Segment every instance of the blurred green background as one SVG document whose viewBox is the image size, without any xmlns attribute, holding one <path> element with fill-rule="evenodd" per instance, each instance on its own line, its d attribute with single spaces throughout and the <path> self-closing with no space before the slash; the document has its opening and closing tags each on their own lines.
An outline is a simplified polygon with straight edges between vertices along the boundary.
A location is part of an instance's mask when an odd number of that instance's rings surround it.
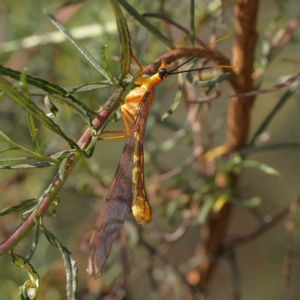
<svg viewBox="0 0 300 300">
<path fill-rule="evenodd" d="M 183 102 L 167 121 L 162 123 L 159 118 L 173 103 L 177 87 L 176 78 L 171 77 L 157 87 L 148 121 L 145 145 L 145 174 L 149 199 L 153 208 L 153 221 L 143 229 L 136 226 L 131 218 L 125 227 L 130 236 L 127 247 L 131 267 L 125 299 L 192 299 L 185 295 L 186 287 L 176 273 L 177 267 L 181 270 L 191 262 L 199 234 L 199 226 L 189 226 L 181 238 L 172 243 L 163 243 L 161 237 L 166 233 L 173 233 L 182 222 L 189 186 L 194 170 L 192 165 L 176 176 L 155 184 L 155 177 L 180 165 L 192 152 L 192 138 L 186 121 L 187 117 L 186 108 Z M 99 142 L 92 158 L 81 160 L 59 194 L 60 203 L 57 208 L 56 218 L 49 214 L 44 217 L 45 226 L 75 255 L 79 269 L 79 299 L 105 299 L 104 295 L 119 278 L 121 270 L 119 254 L 122 246 L 115 244 L 100 281 L 95 281 L 86 275 L 89 238 L 121 154 L 125 140 Z M 24 67 L 28 67 L 28 73 L 58 84 L 64 87 L 72 87 L 88 82 L 100 80 L 101 76 L 68 41 L 56 43 L 50 40 L 46 43 L 41 40 L 48 33 L 56 30 L 44 13 L 43 9 L 54 12 L 63 5 L 65 1 L 30 1 L 2 0 L 0 4 L 0 64 L 21 71 Z M 221 258 L 208 287 L 207 299 L 233 299 L 234 289 L 239 291 L 242 299 L 299 299 L 300 241 L 299 220 L 296 216 L 293 233 L 293 254 L 290 286 L 286 286 L 282 272 L 284 264 L 286 241 L 285 222 L 281 222 L 256 239 L 234 251 L 236 264 L 229 259 Z M 267 175 L 255 169 L 248 169 L 243 172 L 239 185 L 239 192 L 246 198 L 257 196 L 262 197 L 262 204 L 252 211 L 238 206 L 234 208 L 226 238 L 245 235 L 253 231 L 289 205 L 299 194 L 300 153 L 298 148 L 270 151 L 251 154 L 248 158 L 269 164 L 283 175 L 279 178 Z M 107 44 L 106 53 L 114 77 L 119 75 L 120 43 L 109 1 L 82 1 L 60 10 L 56 16 L 68 30 L 81 29 L 80 43 L 100 62 L 102 46 Z M 52 168 L 25 170 L 0 170 L 0 210 L 22 200 L 39 196 L 48 186 L 57 170 Z M 38 299 L 65 299 L 65 274 L 60 253 L 41 235 L 38 248 L 31 261 L 41 277 L 41 291 Z M 273 144 L 300 143 L 299 121 L 300 117 L 299 94 L 297 90 L 267 129 L 268 143 Z M 267 31 L 278 29 L 299 13 L 299 1 L 269 1 L 261 1 L 258 19 L 258 39 L 256 53 L 258 62 L 262 55 L 262 40 Z M 214 17 L 221 6 L 221 1 L 196 1 L 196 35 L 208 45 L 213 26 L 217 26 L 217 37 L 223 37 L 234 24 L 233 3 L 225 3 L 225 24 Z M 266 71 L 262 88 L 273 86 L 286 76 L 291 76 L 299 71 L 300 32 L 297 28 L 291 42 L 284 47 Z M 0 130 L 24 146 L 33 149 L 25 112 L 8 98 L 4 96 L 1 100 L 0 119 Z M 169 50 L 124 11 L 130 29 L 133 51 L 144 67 Z M 129 1 L 140 12 L 162 12 L 188 29 L 190 25 L 189 11 L 190 1 Z M 6 255 L 0 258 L 0 299 L 18 299 L 18 288 L 27 279 L 26 272 L 12 265 L 10 256 Z M 87 127 L 78 116 L 66 105 L 58 105 L 60 111 L 54 121 L 76 142 Z M 255 131 L 286 90 L 260 95 L 253 108 L 251 134 Z M 223 82 L 221 96 L 208 106 L 203 107 L 208 128 L 226 115 L 228 96 L 228 83 Z M 49 155 L 69 147 L 63 140 L 39 124 L 38 135 L 43 151 Z M 179 30 L 156 18 L 148 19 L 178 46 L 191 46 L 189 38 Z M 109 98 L 114 89 L 108 88 L 77 94 L 77 98 L 96 110 Z M 135 241 L 137 231 L 155 248 L 163 247 L 164 257 L 174 265 L 174 269 L 156 257 L 150 258 L 142 244 L 138 245 Z M 0 217 L 0 237 L 3 241 L 20 224 L 16 214 Z M 16 253 L 26 257 L 35 232 L 28 235 L 15 249 Z M 233 36 L 217 45 L 218 50 L 230 58 Z M 222 145 L 227 124 L 223 124 L 213 137 L 213 146 Z M 41 109 L 45 110 L 42 96 L 31 98 Z M 179 140 L 174 133 L 183 128 L 187 131 Z M 119 122 L 109 127 L 118 129 L 123 125 Z M 100 288 L 104 298 L 95 298 Z M 202 299 L 200 295 L 194 294 L 193 299 Z M 171 149 L 160 149 L 161 145 L 165 145 Z M 5 148 L 5 144 L 0 142 L 0 149 Z"/>
</svg>

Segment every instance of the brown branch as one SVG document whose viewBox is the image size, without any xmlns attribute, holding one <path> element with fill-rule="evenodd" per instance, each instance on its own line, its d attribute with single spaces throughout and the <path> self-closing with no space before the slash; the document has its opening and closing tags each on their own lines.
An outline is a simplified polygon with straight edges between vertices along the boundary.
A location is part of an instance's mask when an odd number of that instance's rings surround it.
<svg viewBox="0 0 300 300">
<path fill-rule="evenodd" d="M 158 58 L 151 64 L 144 68 L 144 73 L 150 75 L 154 74 L 160 66 L 162 59 L 165 59 L 167 64 L 170 64 L 175 61 L 184 57 L 192 56 L 196 54 L 200 51 L 204 49 L 204 47 L 198 47 L 194 48 L 179 48 L 170 51 L 164 54 Z M 219 65 L 225 65 L 229 66 L 231 64 L 230 59 L 217 50 L 208 49 L 200 55 L 201 57 L 214 62 Z M 234 89 L 238 89 L 239 85 L 238 79 L 235 72 L 233 70 L 235 69 L 229 69 L 225 68 L 223 72 L 229 72 L 230 76 L 227 77 L 231 85 Z M 236 61 L 233 63 L 236 64 Z"/>
<path fill-rule="evenodd" d="M 233 47 L 232 60 L 233 62 L 238 61 L 238 67 L 232 70 L 236 74 L 238 85 L 234 87 L 234 92 L 237 94 L 245 93 L 253 90 L 254 85 L 252 77 L 254 57 L 254 49 L 257 37 L 256 30 L 256 21 L 258 6 L 258 0 L 238 0 L 235 10 L 236 19 L 235 28 L 235 39 Z M 228 110 L 227 119 L 226 144 L 229 154 L 239 149 L 245 145 L 249 130 L 251 108 L 255 97 L 234 97 L 230 99 Z"/>
<path fill-rule="evenodd" d="M 245 93 L 253 90 L 253 81 L 252 77 L 254 57 L 254 51 L 256 40 L 256 22 L 258 10 L 258 0 L 237 0 L 235 8 L 235 15 L 236 19 L 235 26 L 235 37 L 232 56 L 232 64 L 238 62 L 238 66 L 233 70 L 229 79 L 235 94 Z M 231 210 L 231 206 L 227 203 L 219 213 L 210 215 L 205 226 L 200 229 L 200 241 L 196 250 L 196 255 L 204 262 L 190 272 L 198 271 L 199 275 L 199 280 L 195 283 L 202 291 L 206 286 L 215 265 L 215 261 L 210 261 L 209 257 L 216 255 L 220 249 L 223 237 L 225 233 Z M 240 98 L 234 97 L 229 100 L 227 119 L 226 145 L 229 153 L 236 151 L 245 145 L 249 131 L 251 107 L 253 103 L 254 97 Z M 232 188 L 236 183 L 236 178 L 232 178 Z"/>
</svg>

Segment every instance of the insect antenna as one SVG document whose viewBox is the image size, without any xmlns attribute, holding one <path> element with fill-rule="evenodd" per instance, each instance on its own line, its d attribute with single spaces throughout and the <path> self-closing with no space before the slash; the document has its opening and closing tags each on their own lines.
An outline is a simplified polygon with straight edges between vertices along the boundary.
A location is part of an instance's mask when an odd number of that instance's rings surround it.
<svg viewBox="0 0 300 300">
<path fill-rule="evenodd" d="M 217 43 L 228 38 L 231 34 L 232 32 L 230 28 L 229 27 L 229 31 L 228 35 L 217 40 L 208 45 L 207 47 L 200 51 L 196 54 L 178 66 L 172 70 L 167 72 L 168 74 L 169 75 L 170 75 L 195 71 L 210 69 L 215 68 L 234 68 L 237 66 L 226 66 L 220 65 L 216 66 L 199 68 L 190 70 L 186 70 L 174 72 L 174 71 L 178 70 L 178 69 L 194 59 L 195 58 L 202 54 L 203 52 L 210 48 Z"/>
</svg>

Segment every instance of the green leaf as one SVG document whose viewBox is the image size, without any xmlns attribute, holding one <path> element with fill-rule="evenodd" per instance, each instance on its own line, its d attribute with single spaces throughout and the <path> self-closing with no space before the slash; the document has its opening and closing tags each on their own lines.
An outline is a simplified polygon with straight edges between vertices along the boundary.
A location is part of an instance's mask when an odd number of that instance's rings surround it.
<svg viewBox="0 0 300 300">
<path fill-rule="evenodd" d="M 52 14 L 45 10 L 44 9 L 44 13 L 50 18 L 51 22 L 55 25 L 57 29 L 61 31 L 77 49 L 97 71 L 99 71 L 107 80 L 111 80 L 106 72 L 98 63 L 88 52 L 79 42 L 75 40 L 69 32 L 64 28 L 62 24 L 60 24 Z"/>
<path fill-rule="evenodd" d="M 26 153 L 31 155 L 31 157 L 24 157 L 12 158 L 0 159 L 0 161 L 14 161 L 30 159 L 35 158 L 39 160 L 44 161 L 51 162 L 55 164 L 59 162 L 55 159 L 51 157 L 47 156 L 43 156 L 34 152 L 19 145 L 13 141 L 6 135 L 2 132 L 0 130 L 0 141 L 2 141 L 9 144 L 14 147 L 2 150 L 0 153 L 5 152 L 11 150 L 19 150 Z"/>
<path fill-rule="evenodd" d="M 26 211 L 19 216 L 20 220 L 21 220 L 23 221 L 27 219 L 30 214 L 34 211 L 36 207 L 34 207 Z"/>
<path fill-rule="evenodd" d="M 67 90 L 69 91 L 66 96 L 67 97 L 75 93 L 80 93 L 94 90 L 99 89 L 106 88 L 110 86 L 114 86 L 114 85 L 107 81 L 98 81 L 96 82 L 91 82 L 85 83 L 70 89 Z M 95 113 L 95 112 L 91 110 L 87 110 L 91 113 Z"/>
<path fill-rule="evenodd" d="M 210 195 L 204 195 L 203 198 L 203 204 L 202 204 L 200 212 L 197 218 L 194 223 L 196 224 L 194 225 L 202 225 L 206 222 L 208 215 L 212 209 L 215 202 L 213 197 Z"/>
<path fill-rule="evenodd" d="M 66 298 L 67 296 L 67 300 L 76 300 L 77 298 L 77 291 L 78 285 L 77 280 L 78 282 L 77 274 L 78 270 L 76 264 L 76 262 L 74 258 L 67 248 L 62 245 L 51 232 L 47 230 L 44 226 L 45 225 L 41 225 L 41 229 L 42 229 L 46 237 L 50 243 L 58 248 L 62 255 L 64 261 L 64 265 L 66 270 L 66 279 L 67 283 L 66 287 L 67 293 Z"/>
<path fill-rule="evenodd" d="M 259 169 L 263 172 L 267 174 L 272 175 L 279 177 L 281 176 L 281 173 L 275 169 L 270 166 L 266 164 L 263 163 L 259 165 Z"/>
<path fill-rule="evenodd" d="M 168 47 L 171 49 L 175 49 L 176 48 L 173 44 L 167 37 L 162 34 L 160 30 L 159 30 L 144 17 L 137 12 L 126 0 L 118 0 L 121 5 L 122 5 L 124 9 L 126 9 L 128 13 L 134 17 L 139 23 L 145 27 L 158 39 Z"/>
<path fill-rule="evenodd" d="M 227 73 L 222 73 L 222 74 L 210 80 L 204 81 L 200 81 L 193 78 L 192 73 L 193 72 L 188 72 L 186 76 L 187 80 L 192 84 L 197 87 L 210 87 L 223 80 L 231 73 L 225 72 Z"/>
<path fill-rule="evenodd" d="M 60 180 L 63 180 L 64 178 L 66 167 L 67 163 L 69 159 L 68 155 L 67 157 L 64 158 L 61 162 L 59 168 L 59 176 Z"/>
<path fill-rule="evenodd" d="M 43 155 L 40 149 L 40 148 L 36 132 L 36 128 L 34 122 L 33 116 L 31 114 L 27 113 L 27 119 L 30 131 L 31 137 L 35 147 L 35 149 L 38 154 Z"/>
<path fill-rule="evenodd" d="M 51 166 L 56 165 L 55 163 L 44 161 L 40 162 L 36 162 L 29 164 L 10 165 L 6 165 L 0 166 L 0 169 L 27 169 L 38 168 L 42 168 Z"/>
<path fill-rule="evenodd" d="M 33 255 L 37 247 L 39 239 L 39 233 L 40 225 L 39 222 L 36 226 L 36 231 L 34 239 L 31 247 L 25 259 L 25 263 L 28 263 Z"/>
<path fill-rule="evenodd" d="M 74 98 L 75 97 L 70 96 L 68 92 L 59 86 L 55 84 L 49 82 L 43 79 L 29 75 L 26 75 L 26 80 L 27 84 L 34 86 L 41 89 L 50 94 L 58 94 L 64 97 L 68 97 L 69 98 L 73 100 L 71 101 L 80 102 Z M 0 65 L 0 75 L 7 76 L 14 79 L 19 80 L 20 80 L 22 74 L 18 71 L 3 67 L 4 66 Z M 86 108 L 85 106 L 86 110 L 88 110 L 87 106 Z"/>
<path fill-rule="evenodd" d="M 126 20 L 123 15 L 121 9 L 117 0 L 110 0 L 110 2 L 113 8 L 113 12 L 114 12 L 118 30 L 121 47 L 122 56 L 121 63 L 121 75 L 119 79 L 119 83 L 121 84 L 123 80 L 128 73 L 130 69 L 131 57 L 131 44 L 130 35 L 127 24 Z"/>
<path fill-rule="evenodd" d="M 32 198 L 32 199 L 23 200 L 23 201 L 18 203 L 18 204 L 11 206 L 8 207 L 1 211 L 0 212 L 0 216 L 2 216 L 16 212 L 21 210 L 26 209 L 33 206 L 37 203 L 38 200 L 36 198 Z"/>
<path fill-rule="evenodd" d="M 11 249 L 10 253 L 12 257 L 12 264 L 16 266 L 20 267 L 27 271 L 30 280 L 25 281 L 24 285 L 20 287 L 20 294 L 19 294 L 21 299 L 32 300 L 38 299 L 37 298 L 37 297 L 39 290 L 40 285 L 39 276 L 37 272 L 36 272 L 31 264 L 27 262 L 27 264 L 24 259 L 24 258 L 16 254 Z"/>
<path fill-rule="evenodd" d="M 44 125 L 51 130 L 59 135 L 65 139 L 66 139 L 70 146 L 70 147 L 74 148 L 79 149 L 79 148 L 76 143 L 66 136 L 59 127 L 59 126 L 55 124 L 52 120 L 47 117 L 44 112 L 37 107 L 32 101 L 28 101 L 22 94 L 10 85 L 7 81 L 0 77 L 0 87 L 6 94 L 8 96 L 14 101 L 21 107 L 36 118 L 37 119 Z"/>
<path fill-rule="evenodd" d="M 8 152 L 9 151 L 20 150 L 23 148 L 21 147 L 10 147 L 12 148 L 8 148 L 1 150 L 0 149 L 0 153 Z M 0 131 L 0 135 L 1 137 L 1 133 Z"/>
<path fill-rule="evenodd" d="M 93 127 L 91 118 L 88 112 L 77 102 L 75 102 L 71 100 L 68 98 L 64 98 L 59 95 L 53 94 L 52 94 L 45 97 L 47 102 L 51 102 L 55 101 L 69 106 L 74 112 L 75 113 L 82 118 L 83 121 L 91 128 Z"/>
<path fill-rule="evenodd" d="M 15 158 L 4 158 L 0 159 L 0 162 L 7 162 L 16 161 L 20 161 L 32 159 L 35 157 L 17 157 Z"/>
<path fill-rule="evenodd" d="M 61 160 L 68 156 L 70 153 L 74 153 L 74 150 L 71 150 L 70 149 L 66 150 L 60 151 L 51 155 L 50 157 L 56 160 Z"/>
<path fill-rule="evenodd" d="M 258 206 L 261 205 L 262 201 L 263 200 L 259 197 L 255 197 L 248 199 L 244 199 L 232 198 L 231 196 L 230 201 L 231 203 L 242 206 L 248 208 L 253 208 Z"/>
<path fill-rule="evenodd" d="M 276 176 L 280 177 L 281 175 L 281 173 L 275 169 L 268 165 L 264 163 L 261 163 L 257 161 L 251 160 L 245 160 L 241 162 L 241 167 L 244 168 L 256 168 L 267 174 Z"/>
<path fill-rule="evenodd" d="M 31 114 L 27 113 L 27 119 L 31 136 L 33 142 L 35 147 L 36 152 L 41 155 L 42 155 L 38 141 L 37 137 L 36 130 L 33 117 Z M 27 81 L 26 80 L 27 71 L 28 70 L 24 69 L 21 75 L 20 81 L 22 89 L 22 92 L 24 96 L 29 102 L 31 101 L 28 89 Z"/>
<path fill-rule="evenodd" d="M 105 49 L 107 46 L 108 45 L 104 45 L 101 50 L 101 57 L 104 68 L 106 71 L 112 83 L 113 81 L 116 85 L 117 83 L 115 81 L 114 77 L 113 77 L 109 67 L 108 61 L 107 61 L 105 53 Z"/>
<path fill-rule="evenodd" d="M 1 131 L 0 132 L 0 141 L 4 142 L 12 146 L 14 146 L 14 148 L 21 148 L 22 150 L 22 146 L 17 144 L 18 143 L 13 142 L 8 136 Z"/>
</svg>

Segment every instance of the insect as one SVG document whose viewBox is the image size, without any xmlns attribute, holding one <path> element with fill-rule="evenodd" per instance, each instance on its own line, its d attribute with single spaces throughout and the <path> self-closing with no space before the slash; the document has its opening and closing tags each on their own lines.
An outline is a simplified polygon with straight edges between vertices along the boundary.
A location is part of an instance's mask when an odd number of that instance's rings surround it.
<svg viewBox="0 0 300 300">
<path fill-rule="evenodd" d="M 202 53 L 216 43 L 230 36 L 231 32 L 228 35 L 217 40 L 201 51 L 171 71 L 167 71 L 165 59 L 162 62 L 157 73 L 149 78 L 142 77 L 138 77 L 135 83 L 136 87 L 127 95 L 121 107 L 121 114 L 125 125 L 125 129 L 117 132 L 129 134 L 113 180 L 110 187 L 103 207 L 90 241 L 91 248 L 89 262 L 89 274 L 96 278 L 100 276 L 100 271 L 102 266 L 110 254 L 111 246 L 121 228 L 127 213 L 132 209 L 133 214 L 138 224 L 144 225 L 151 220 L 151 208 L 147 198 L 144 181 L 144 168 L 143 145 L 144 135 L 147 118 L 154 93 L 154 87 L 170 75 L 176 74 L 187 71 L 175 71 Z M 231 66 L 216 66 L 192 70 L 190 71 L 214 68 L 234 68 Z M 126 138 L 126 136 L 109 137 L 104 139 Z M 129 123 L 133 124 L 131 130 Z"/>
</svg>

